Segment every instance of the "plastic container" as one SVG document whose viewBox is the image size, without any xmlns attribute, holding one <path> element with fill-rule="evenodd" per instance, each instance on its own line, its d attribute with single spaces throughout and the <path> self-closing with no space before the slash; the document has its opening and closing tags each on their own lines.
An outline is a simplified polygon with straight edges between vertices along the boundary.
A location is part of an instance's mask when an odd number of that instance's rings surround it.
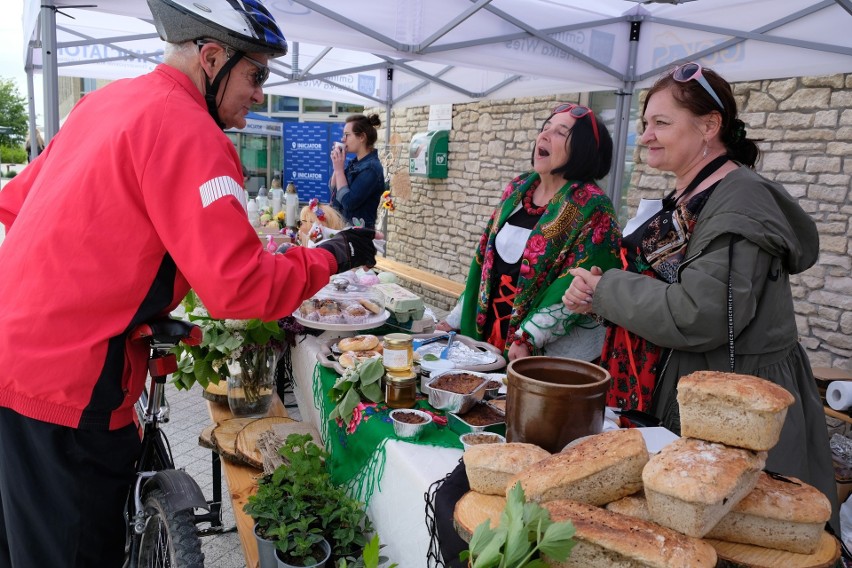
<svg viewBox="0 0 852 568">
<path fill-rule="evenodd" d="M 373 286 L 384 295 L 385 302 L 385 306 L 399 323 L 406 323 L 410 320 L 419 320 L 423 318 L 425 311 L 425 305 L 423 299 L 399 285 L 394 283 L 383 283 Z"/>
<path fill-rule="evenodd" d="M 253 227 L 259 227 L 260 223 L 259 209 L 256 201 L 253 197 L 248 202 L 247 207 L 247 211 L 248 219 L 250 223 Z"/>
</svg>

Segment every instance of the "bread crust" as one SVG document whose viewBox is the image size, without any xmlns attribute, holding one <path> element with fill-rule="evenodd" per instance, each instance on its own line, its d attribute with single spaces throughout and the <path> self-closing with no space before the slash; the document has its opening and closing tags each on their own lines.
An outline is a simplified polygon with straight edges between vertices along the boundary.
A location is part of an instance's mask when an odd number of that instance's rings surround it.
<svg viewBox="0 0 852 568">
<path fill-rule="evenodd" d="M 341 339 L 337 345 L 341 352 L 352 351 L 363 351 L 374 350 L 379 343 L 378 337 L 374 335 L 366 334 Z"/>
<path fill-rule="evenodd" d="M 709 399 L 717 400 L 719 404 L 732 405 L 744 410 L 767 412 L 778 412 L 787 408 L 795 402 L 793 395 L 783 388 L 767 380 L 755 376 L 715 371 L 697 371 L 681 378 L 678 384 L 678 404 L 690 403 L 696 396 L 702 401 Z"/>
<path fill-rule="evenodd" d="M 516 442 L 501 444 L 483 444 L 470 447 L 464 453 L 463 458 L 469 483 L 472 490 L 484 494 L 505 495 L 506 484 L 512 476 L 535 463 L 552 455 L 538 445 Z"/>
<path fill-rule="evenodd" d="M 642 487 L 642 471 L 649 458 L 644 438 L 637 429 L 622 429 L 609 431 L 587 437 L 522 471 L 507 484 L 506 492 L 517 482 L 522 483 L 527 499 L 541 503 L 559 499 L 570 499 L 596 505 L 601 505 L 636 492 Z"/>
<path fill-rule="evenodd" d="M 717 561 L 715 549 L 709 544 L 697 539 L 640 519 L 626 516 L 590 505 L 569 500 L 556 500 L 544 504 L 554 521 L 570 521 L 574 524 L 576 545 L 568 559 L 561 563 L 549 561 L 550 566 L 569 568 L 609 568 L 614 565 L 656 568 L 713 568 Z"/>
</svg>

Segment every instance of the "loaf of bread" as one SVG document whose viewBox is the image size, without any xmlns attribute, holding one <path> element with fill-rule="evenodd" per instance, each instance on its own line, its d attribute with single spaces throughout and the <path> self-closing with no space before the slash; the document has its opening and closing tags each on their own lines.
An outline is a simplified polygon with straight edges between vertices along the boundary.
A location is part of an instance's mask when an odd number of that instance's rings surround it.
<svg viewBox="0 0 852 568">
<path fill-rule="evenodd" d="M 551 519 L 555 521 L 571 521 L 575 528 L 575 545 L 567 561 L 557 562 L 544 558 L 547 565 L 559 568 L 683 568 L 713 568 L 717 561 L 716 552 L 710 544 L 649 522 L 629 517 L 590 505 L 568 500 L 556 500 L 543 505 L 550 513 Z"/>
<path fill-rule="evenodd" d="M 643 435 L 636 429 L 609 430 L 586 438 L 565 448 L 561 453 L 553 455 L 525 469 L 512 479 L 505 488 L 506 493 L 517 482 L 521 483 L 527 499 L 541 503 L 559 499 L 569 499 L 595 505 L 602 505 L 638 491 L 642 486 L 642 471 L 649 458 Z"/>
<path fill-rule="evenodd" d="M 706 538 L 753 545 L 803 554 L 811 554 L 817 550 L 825 524 L 831 516 L 831 506 L 827 497 L 815 488 L 795 478 L 777 478 L 761 471 L 755 488 L 744 498 L 707 534 Z M 608 504 L 606 508 L 611 511 L 645 520 L 651 520 L 644 494 L 638 493 Z"/>
<path fill-rule="evenodd" d="M 758 451 L 769 451 L 778 441 L 788 408 L 796 400 L 787 390 L 767 380 L 752 376 L 712 371 L 699 371 L 681 378 L 677 388 L 677 399 L 680 407 L 681 435 Z"/>
<path fill-rule="evenodd" d="M 504 496 L 507 483 L 517 473 L 537 462 L 552 455 L 538 445 L 523 443 L 506 443 L 504 444 L 482 444 L 469 447 L 464 453 L 463 458 L 469 483 L 472 490 L 480 493 Z"/>
<path fill-rule="evenodd" d="M 759 473 L 764 468 L 766 452 L 757 452 L 689 438 L 681 438 L 666 446 L 649 460 L 642 473 L 642 478 L 650 516 L 654 522 L 694 537 L 703 537 L 738 503 L 755 487 Z"/>
</svg>

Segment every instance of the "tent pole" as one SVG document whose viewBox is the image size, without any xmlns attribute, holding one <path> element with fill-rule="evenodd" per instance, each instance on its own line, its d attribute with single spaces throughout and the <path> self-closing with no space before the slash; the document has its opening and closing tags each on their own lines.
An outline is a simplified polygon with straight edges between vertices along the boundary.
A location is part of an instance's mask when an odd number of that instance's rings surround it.
<svg viewBox="0 0 852 568">
<path fill-rule="evenodd" d="M 393 77 L 394 69 L 392 65 L 387 68 L 387 83 L 385 101 L 385 108 L 386 116 L 385 129 L 386 133 L 385 138 L 385 145 L 389 152 L 394 152 L 390 145 L 391 133 L 391 115 L 393 99 L 392 97 L 393 87 Z M 382 220 L 382 225 L 380 229 L 384 236 L 386 244 L 388 240 L 388 215 L 386 212 Z M 387 243 L 382 253 L 383 258 L 387 256 Z M 389 175 L 386 171 L 386 179 L 389 179 Z"/>
<path fill-rule="evenodd" d="M 33 68 L 31 63 L 28 63 L 25 68 L 27 79 L 28 109 L 28 123 L 30 146 L 29 159 L 33 160 L 39 155 L 39 149 L 36 120 L 34 89 Z"/>
<path fill-rule="evenodd" d="M 638 50 L 639 32 L 641 24 L 641 19 L 630 21 L 630 37 L 627 72 L 621 91 L 617 93 L 618 98 L 614 146 L 615 146 L 614 169 L 609 181 L 608 190 L 616 213 L 620 213 L 627 140 L 630 124 L 629 124 L 633 90 L 635 86 L 636 65 Z"/>
<path fill-rule="evenodd" d="M 41 5 L 40 19 L 41 23 L 42 49 L 42 69 L 44 85 L 44 136 L 45 144 L 49 142 L 59 129 L 58 76 L 56 28 L 56 16 L 54 0 L 44 0 Z"/>
</svg>

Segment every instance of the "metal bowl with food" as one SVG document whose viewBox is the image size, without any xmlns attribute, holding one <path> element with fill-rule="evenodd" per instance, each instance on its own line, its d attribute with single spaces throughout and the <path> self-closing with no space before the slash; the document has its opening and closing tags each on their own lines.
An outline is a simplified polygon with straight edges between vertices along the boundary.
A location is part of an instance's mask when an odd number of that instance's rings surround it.
<svg viewBox="0 0 852 568">
<path fill-rule="evenodd" d="M 505 415 L 492 407 L 485 401 L 474 404 L 471 408 L 465 412 L 459 413 L 447 413 L 448 426 L 450 430 L 459 434 L 483 432 L 492 432 L 500 434 L 505 434 L 506 428 Z"/>
<path fill-rule="evenodd" d="M 411 440 L 419 438 L 428 425 L 432 422 L 432 418 L 428 413 L 414 409 L 397 409 L 390 412 L 390 417 L 392 421 L 395 433 L 398 438 L 405 440 Z"/>
<path fill-rule="evenodd" d="M 469 432 L 464 434 L 460 435 L 460 441 L 462 442 L 464 450 L 466 450 L 470 447 L 475 445 L 497 443 L 505 443 L 506 439 L 502 435 L 492 432 Z"/>
<path fill-rule="evenodd" d="M 488 380 L 485 374 L 467 371 L 452 370 L 434 374 L 427 383 L 429 402 L 432 407 L 451 412 L 464 413 L 484 398 L 484 387 Z"/>
</svg>

